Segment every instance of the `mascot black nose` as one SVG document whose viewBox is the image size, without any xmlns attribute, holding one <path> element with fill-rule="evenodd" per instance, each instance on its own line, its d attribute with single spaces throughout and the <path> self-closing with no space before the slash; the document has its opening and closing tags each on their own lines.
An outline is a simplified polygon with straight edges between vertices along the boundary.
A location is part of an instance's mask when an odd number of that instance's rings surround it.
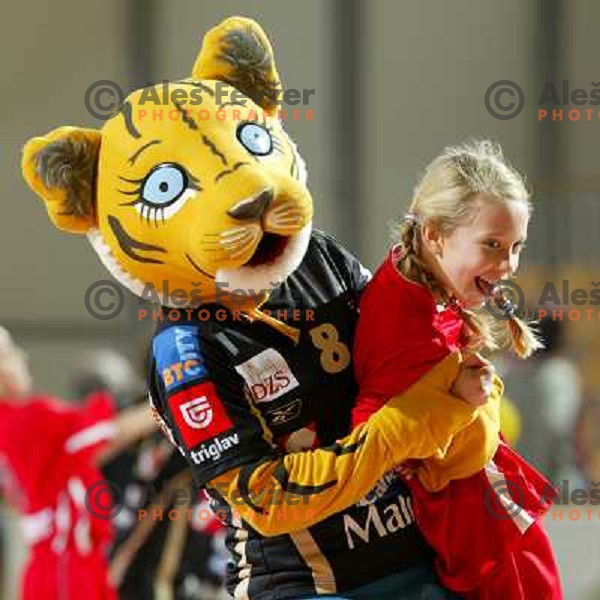
<svg viewBox="0 0 600 600">
<path fill-rule="evenodd" d="M 252 220 L 261 218 L 264 213 L 272 201 L 274 196 L 273 191 L 269 189 L 262 192 L 253 198 L 241 201 L 227 211 L 227 214 L 237 220 Z"/>
</svg>

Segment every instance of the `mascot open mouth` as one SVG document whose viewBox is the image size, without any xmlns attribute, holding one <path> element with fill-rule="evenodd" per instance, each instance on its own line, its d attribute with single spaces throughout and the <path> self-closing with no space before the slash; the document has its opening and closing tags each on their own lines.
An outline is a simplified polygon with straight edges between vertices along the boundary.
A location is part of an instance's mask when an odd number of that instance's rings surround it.
<svg viewBox="0 0 600 600">
<path fill-rule="evenodd" d="M 312 225 L 310 221 L 300 232 L 291 236 L 286 236 L 264 232 L 263 236 L 251 258 L 243 266 L 231 269 L 218 269 L 214 279 L 221 284 L 226 284 L 226 288 L 235 289 L 271 290 L 276 282 L 281 282 L 297 269 L 303 259 L 308 248 L 311 236 Z"/>
<path fill-rule="evenodd" d="M 276 234 L 265 232 L 255 251 L 250 260 L 246 262 L 244 266 L 250 267 L 254 267 L 271 264 L 277 260 L 284 252 L 290 240 L 289 236 L 283 236 Z"/>
</svg>

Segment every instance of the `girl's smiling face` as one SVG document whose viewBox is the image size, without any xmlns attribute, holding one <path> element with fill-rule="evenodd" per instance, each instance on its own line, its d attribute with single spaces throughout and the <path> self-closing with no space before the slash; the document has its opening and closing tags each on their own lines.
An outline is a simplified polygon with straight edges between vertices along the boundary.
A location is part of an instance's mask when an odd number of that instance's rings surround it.
<svg viewBox="0 0 600 600">
<path fill-rule="evenodd" d="M 431 265 L 434 273 L 451 292 L 468 308 L 475 308 L 484 304 L 486 287 L 501 279 L 506 279 L 513 275 L 518 267 L 520 254 L 526 241 L 529 218 L 529 210 L 526 202 L 508 199 L 503 201 L 489 195 L 479 193 L 471 202 L 472 208 L 464 222 L 447 234 L 436 232 L 433 227 L 426 226 L 424 233 L 426 246 L 436 265 Z"/>
</svg>

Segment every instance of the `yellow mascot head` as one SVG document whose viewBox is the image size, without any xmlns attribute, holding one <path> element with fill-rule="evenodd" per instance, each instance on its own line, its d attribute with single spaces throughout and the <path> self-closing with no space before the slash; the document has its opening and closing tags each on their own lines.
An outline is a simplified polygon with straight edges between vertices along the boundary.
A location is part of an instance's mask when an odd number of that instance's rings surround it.
<svg viewBox="0 0 600 600">
<path fill-rule="evenodd" d="M 31 139 L 24 148 L 23 173 L 29 185 L 43 200 L 53 224 L 60 229 L 72 233 L 86 234 L 102 261 L 116 279 L 138 296 L 151 285 L 156 290 L 184 290 L 191 306 L 209 302 L 234 289 L 268 290 L 288 276 L 300 264 L 309 242 L 312 219 L 312 199 L 306 187 L 306 170 L 295 146 L 284 131 L 275 109 L 282 90 L 270 44 L 262 29 L 251 20 L 233 16 L 207 34 L 190 78 L 173 84 L 167 101 L 157 105 L 153 100 L 162 96 L 159 86 L 137 90 L 127 97 L 119 113 L 99 130 L 62 126 L 45 136 Z M 160 297 L 163 305 L 172 305 L 170 297 Z"/>
</svg>

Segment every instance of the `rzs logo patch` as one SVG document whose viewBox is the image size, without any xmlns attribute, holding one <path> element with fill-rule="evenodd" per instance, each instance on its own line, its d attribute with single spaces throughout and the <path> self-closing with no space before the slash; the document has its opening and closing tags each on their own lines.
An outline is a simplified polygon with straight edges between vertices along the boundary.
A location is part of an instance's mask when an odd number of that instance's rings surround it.
<svg viewBox="0 0 600 600">
<path fill-rule="evenodd" d="M 232 428 L 233 425 L 222 402 L 212 382 L 206 382 L 181 391 L 170 396 L 168 401 L 171 412 L 187 448 L 190 449 Z"/>
<path fill-rule="evenodd" d="M 282 355 L 273 349 L 269 348 L 236 367 L 236 371 L 243 377 L 250 392 L 252 399 L 257 403 L 270 402 L 296 388 L 300 385 Z"/>
</svg>

